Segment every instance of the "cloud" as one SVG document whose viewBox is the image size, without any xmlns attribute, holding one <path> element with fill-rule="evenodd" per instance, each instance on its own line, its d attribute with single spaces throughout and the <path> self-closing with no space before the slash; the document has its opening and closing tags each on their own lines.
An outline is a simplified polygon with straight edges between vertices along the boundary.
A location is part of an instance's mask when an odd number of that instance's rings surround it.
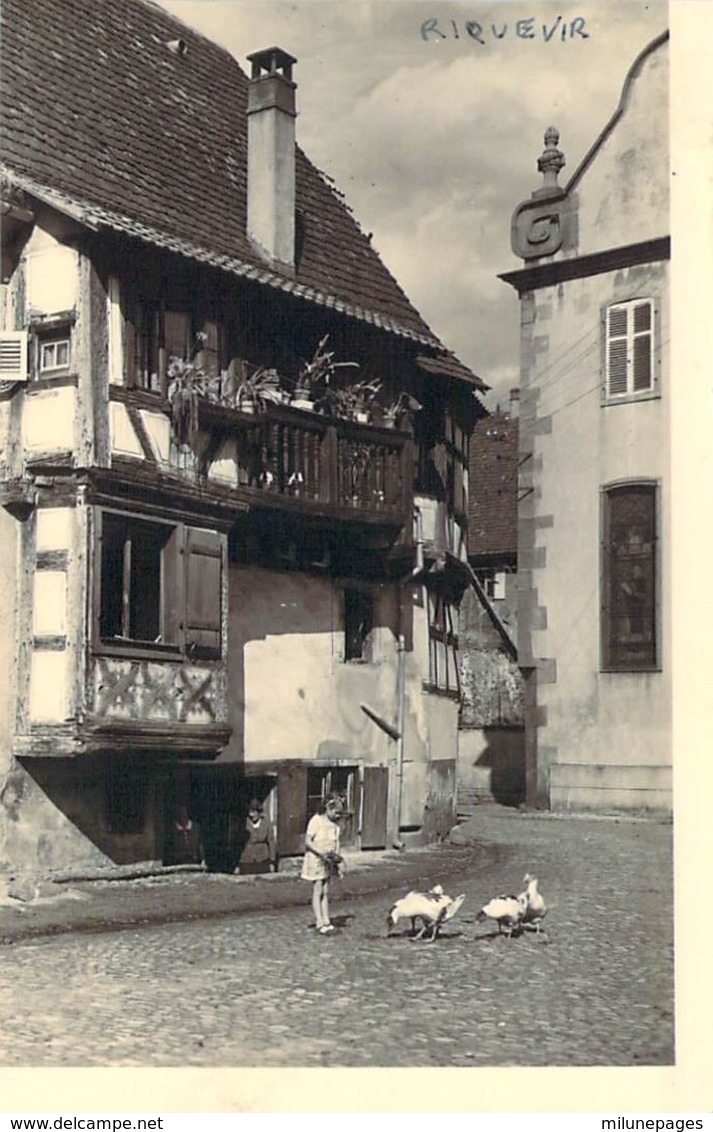
<svg viewBox="0 0 713 1132">
<path fill-rule="evenodd" d="M 413 302 L 443 341 L 505 398 L 518 368 L 519 318 L 515 293 L 496 276 L 519 265 L 509 248 L 511 211 L 541 183 L 536 166 L 547 126 L 557 125 L 567 164 L 560 182 L 568 180 L 616 108 L 627 71 L 640 51 L 666 26 L 667 4 L 653 0 L 600 0 L 586 9 L 574 3 L 527 5 L 514 0 L 480 4 L 426 0 L 299 0 L 164 0 L 162 5 L 228 48 L 243 64 L 247 53 L 276 42 L 298 57 L 298 140 L 314 162 L 330 174 L 347 197 L 363 229 L 374 232 L 374 244 Z M 466 36 L 465 20 L 509 29 L 501 41 L 484 32 L 485 46 Z M 588 36 L 562 40 L 559 28 L 584 14 Z M 448 38 L 421 38 L 421 23 L 436 16 Z M 523 39 L 512 33 L 517 20 L 533 17 L 536 39 Z M 556 35 L 546 43 L 540 25 L 552 27 L 561 16 Z"/>
</svg>

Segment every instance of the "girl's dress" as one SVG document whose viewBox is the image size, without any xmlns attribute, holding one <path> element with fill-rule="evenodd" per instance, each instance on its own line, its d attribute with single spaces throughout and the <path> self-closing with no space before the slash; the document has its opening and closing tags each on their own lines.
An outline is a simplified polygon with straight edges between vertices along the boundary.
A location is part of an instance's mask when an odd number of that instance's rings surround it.
<svg viewBox="0 0 713 1132">
<path fill-rule="evenodd" d="M 307 827 L 307 835 L 313 839 L 316 848 L 320 853 L 339 852 L 340 832 L 338 824 L 332 821 L 324 814 L 315 814 L 310 820 Z M 302 879 L 313 881 L 327 879 L 330 875 L 330 869 L 326 862 L 307 848 L 304 857 L 301 874 Z"/>
<path fill-rule="evenodd" d="M 269 820 L 264 814 L 256 824 L 249 817 L 246 823 L 247 843 L 240 858 L 239 871 L 244 874 L 267 873 L 276 857 L 273 831 Z"/>
</svg>

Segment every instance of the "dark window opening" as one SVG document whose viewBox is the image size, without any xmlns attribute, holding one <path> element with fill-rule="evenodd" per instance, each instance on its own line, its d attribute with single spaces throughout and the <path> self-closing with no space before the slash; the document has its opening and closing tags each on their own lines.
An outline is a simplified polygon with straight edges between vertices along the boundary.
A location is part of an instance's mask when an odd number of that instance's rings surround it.
<svg viewBox="0 0 713 1132">
<path fill-rule="evenodd" d="M 346 589 L 344 593 L 345 653 L 345 661 L 353 661 L 368 660 L 367 643 L 373 627 L 373 596 L 369 590 Z"/>
<path fill-rule="evenodd" d="M 602 578 L 602 618 L 603 664 L 606 670 L 627 670 L 651 669 L 657 666 L 656 567 L 656 488 L 652 485 L 629 485 L 606 490 L 604 497 L 603 563 Z"/>
<path fill-rule="evenodd" d="M 126 320 L 126 381 L 128 386 L 163 394 L 167 393 L 169 369 L 172 359 L 188 361 L 204 371 L 208 378 L 217 378 L 225 365 L 225 338 L 223 325 L 214 318 L 208 318 L 194 310 L 184 309 L 170 309 L 161 301 L 154 299 L 141 299 L 129 303 Z"/>
<path fill-rule="evenodd" d="M 103 640 L 120 638 L 139 642 L 174 643 L 167 631 L 164 555 L 173 531 L 172 527 L 105 513 L 102 540 L 100 635 Z"/>
<path fill-rule="evenodd" d="M 192 658 L 215 658 L 222 654 L 223 562 L 223 540 L 218 532 L 176 524 L 155 522 L 112 512 L 101 512 L 101 551 L 98 564 L 98 636 L 101 643 L 184 652 Z"/>
</svg>

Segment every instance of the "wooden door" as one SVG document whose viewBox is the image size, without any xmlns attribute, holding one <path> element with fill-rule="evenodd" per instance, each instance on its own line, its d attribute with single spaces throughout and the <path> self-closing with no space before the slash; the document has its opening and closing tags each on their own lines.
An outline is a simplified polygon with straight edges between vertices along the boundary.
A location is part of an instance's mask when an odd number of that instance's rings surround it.
<svg viewBox="0 0 713 1132">
<path fill-rule="evenodd" d="M 277 848 L 280 857 L 299 855 L 304 851 L 304 837 L 307 820 L 307 768 L 303 766 L 285 766 L 280 768 L 278 775 L 277 802 Z"/>
<path fill-rule="evenodd" d="M 389 772 L 388 767 L 372 766 L 364 766 L 362 826 L 361 845 L 362 849 L 374 849 L 386 847 Z"/>
</svg>

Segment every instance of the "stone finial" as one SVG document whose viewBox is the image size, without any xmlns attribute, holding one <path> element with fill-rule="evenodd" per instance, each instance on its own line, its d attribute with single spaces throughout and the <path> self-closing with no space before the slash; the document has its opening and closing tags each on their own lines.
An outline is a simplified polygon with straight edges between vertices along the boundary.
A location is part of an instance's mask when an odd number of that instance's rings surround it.
<svg viewBox="0 0 713 1132">
<path fill-rule="evenodd" d="M 538 169 L 544 176 L 544 189 L 555 189 L 559 188 L 557 181 L 559 172 L 566 164 L 564 155 L 557 147 L 560 137 L 559 133 L 555 127 L 549 127 L 544 136 L 545 148 L 537 163 Z"/>
</svg>

